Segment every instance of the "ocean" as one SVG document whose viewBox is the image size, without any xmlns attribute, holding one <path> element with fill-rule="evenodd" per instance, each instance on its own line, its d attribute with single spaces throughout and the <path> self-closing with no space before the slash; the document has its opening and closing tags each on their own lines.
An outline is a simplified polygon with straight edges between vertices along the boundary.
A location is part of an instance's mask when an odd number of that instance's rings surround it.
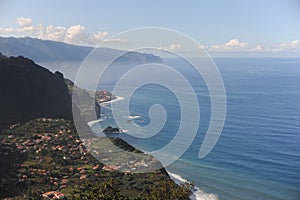
<svg viewBox="0 0 300 200">
<path fill-rule="evenodd" d="M 215 58 L 214 61 L 218 67 L 224 82 L 227 98 L 227 113 L 224 127 L 221 136 L 213 149 L 205 158 L 199 159 L 198 154 L 209 124 L 211 108 L 209 94 L 203 80 L 195 75 L 194 71 L 180 61 L 173 59 L 166 59 L 164 63 L 174 65 L 180 72 L 185 74 L 196 92 L 200 107 L 200 125 L 196 136 L 186 152 L 175 162 L 166 168 L 172 177 L 178 181 L 187 180 L 195 184 L 194 199 L 243 199 L 247 200 L 272 199 L 282 199 L 287 200 L 300 199 L 300 59 L 296 58 Z M 124 120 L 142 127 L 150 122 L 148 110 L 152 104 L 160 104 L 165 108 L 167 115 L 167 120 L 160 132 L 151 138 L 140 138 L 132 136 L 131 129 L 126 133 L 117 135 L 132 145 L 147 152 L 151 152 L 164 146 L 175 136 L 180 120 L 180 105 L 174 94 L 165 87 L 154 84 L 148 84 L 135 91 L 130 101 L 130 116 L 124 114 Z M 101 120 L 97 123 L 103 128 L 109 125 L 116 126 L 110 108 L 111 104 L 104 104 L 102 108 Z M 111 91 L 114 83 L 109 81 L 99 87 Z M 101 135 L 101 130 L 97 130 L 91 123 L 92 128 Z M 123 100 L 112 103 L 118 105 Z"/>
</svg>

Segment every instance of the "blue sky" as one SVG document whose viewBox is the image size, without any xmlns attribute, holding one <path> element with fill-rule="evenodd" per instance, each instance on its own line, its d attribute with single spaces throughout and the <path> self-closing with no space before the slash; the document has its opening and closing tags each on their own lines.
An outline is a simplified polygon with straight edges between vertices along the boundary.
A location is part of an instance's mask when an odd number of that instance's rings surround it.
<svg viewBox="0 0 300 200">
<path fill-rule="evenodd" d="M 254 0 L 250 1 L 234 0 L 180 1 L 140 1 L 136 0 L 118 1 L 80 1 L 70 0 L 64 1 L 54 0 L 50 1 L 30 0 L 25 1 L 3 0 L 0 3 L 0 35 L 5 36 L 23 36 L 27 35 L 39 37 L 43 39 L 49 39 L 31 32 L 31 35 L 28 32 L 16 31 L 21 26 L 16 23 L 16 19 L 21 17 L 31 20 L 29 25 L 37 26 L 42 25 L 44 28 L 48 26 L 69 28 L 76 25 L 80 25 L 78 29 L 84 27 L 84 31 L 90 34 L 99 33 L 98 38 L 109 36 L 132 28 L 149 27 L 149 26 L 169 28 L 182 32 L 190 36 L 203 45 L 213 49 L 212 45 L 219 45 L 218 49 L 224 49 L 230 43 L 253 49 L 260 46 L 268 49 L 275 48 L 280 49 L 282 45 L 286 48 L 289 46 L 294 47 L 293 52 L 300 47 L 300 0 Z M 65 42 L 82 44 L 86 41 L 67 40 L 61 39 Z M 89 45 L 92 45 L 92 41 L 88 41 Z M 102 36 L 99 32 L 105 33 Z M 247 45 L 239 45 L 243 43 Z"/>
</svg>

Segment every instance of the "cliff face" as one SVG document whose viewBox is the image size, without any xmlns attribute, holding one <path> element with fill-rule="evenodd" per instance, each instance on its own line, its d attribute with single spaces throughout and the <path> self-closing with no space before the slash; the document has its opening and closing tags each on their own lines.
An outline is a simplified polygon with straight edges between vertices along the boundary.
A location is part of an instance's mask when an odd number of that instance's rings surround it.
<svg viewBox="0 0 300 200">
<path fill-rule="evenodd" d="M 23 122 L 36 118 L 41 117 L 57 118 L 72 119 L 72 101 L 69 89 L 73 87 L 68 88 L 66 84 L 63 75 L 59 72 L 53 73 L 46 69 L 34 63 L 33 61 L 21 56 L 17 57 L 6 57 L 2 55 L 0 57 L 0 92 L 1 96 L 0 101 L 0 130 L 12 124 Z M 98 105 L 96 105 L 96 110 L 99 115 L 100 110 Z M 88 99 L 91 101 L 94 99 Z"/>
<path fill-rule="evenodd" d="M 67 85 L 69 92 L 70 96 L 74 95 L 76 97 L 75 100 L 76 101 L 76 100 L 81 102 L 80 105 L 81 115 L 82 117 L 88 121 L 96 120 L 95 119 L 93 116 L 93 112 L 97 111 L 96 112 L 96 117 L 99 118 L 100 118 L 100 108 L 99 104 L 95 101 L 95 99 L 91 97 L 91 96 L 87 91 L 76 86 L 73 85 L 75 84 L 71 81 L 67 79 L 65 79 L 65 84 Z M 90 105 L 95 105 L 95 107 L 91 107 Z M 75 102 L 78 106 L 79 104 L 79 103 Z M 83 105 L 83 102 L 85 102 L 87 103 Z"/>
</svg>

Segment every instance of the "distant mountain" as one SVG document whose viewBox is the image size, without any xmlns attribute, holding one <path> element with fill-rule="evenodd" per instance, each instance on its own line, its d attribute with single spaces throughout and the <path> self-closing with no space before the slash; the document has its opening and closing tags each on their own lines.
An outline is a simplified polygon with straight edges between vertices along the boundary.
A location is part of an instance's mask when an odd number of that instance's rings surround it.
<svg viewBox="0 0 300 200">
<path fill-rule="evenodd" d="M 32 59 L 36 62 L 64 61 L 80 61 L 84 59 L 93 49 L 92 47 L 79 46 L 58 42 L 27 37 L 22 38 L 6 37 L 0 37 L 0 52 L 5 55 L 10 56 L 23 56 Z M 145 63 L 146 62 L 162 62 L 161 58 L 152 54 L 141 53 L 137 52 L 129 52 L 121 58 L 120 57 L 120 61 L 136 61 Z M 101 56 L 103 53 L 103 58 L 114 55 L 118 53 L 119 54 L 120 50 L 118 50 L 107 48 L 101 48 L 100 52 Z"/>
<path fill-rule="evenodd" d="M 71 96 L 72 82 L 64 79 L 63 75 L 59 72 L 53 73 L 46 69 L 34 63 L 33 61 L 22 56 L 16 57 L 6 57 L 0 54 L 0 96 L 1 94 L 0 103 L 0 130 L 12 124 L 23 122 L 40 117 L 47 117 L 69 119 L 73 119 L 72 110 L 72 103 Z M 83 94 L 88 101 L 94 101 L 85 90 L 77 88 L 76 90 Z M 95 108 L 98 113 L 99 118 L 100 109 L 98 103 Z M 88 115 L 88 113 L 83 113 L 84 115 Z"/>
</svg>

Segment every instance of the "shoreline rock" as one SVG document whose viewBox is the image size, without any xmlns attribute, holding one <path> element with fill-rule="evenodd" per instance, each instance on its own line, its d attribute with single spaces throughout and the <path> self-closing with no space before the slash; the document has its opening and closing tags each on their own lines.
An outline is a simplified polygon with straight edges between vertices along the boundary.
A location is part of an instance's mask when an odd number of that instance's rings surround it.
<svg viewBox="0 0 300 200">
<path fill-rule="evenodd" d="M 101 132 L 108 133 L 120 133 L 123 131 L 117 127 L 114 127 L 114 128 L 110 126 L 108 126 Z"/>
</svg>

